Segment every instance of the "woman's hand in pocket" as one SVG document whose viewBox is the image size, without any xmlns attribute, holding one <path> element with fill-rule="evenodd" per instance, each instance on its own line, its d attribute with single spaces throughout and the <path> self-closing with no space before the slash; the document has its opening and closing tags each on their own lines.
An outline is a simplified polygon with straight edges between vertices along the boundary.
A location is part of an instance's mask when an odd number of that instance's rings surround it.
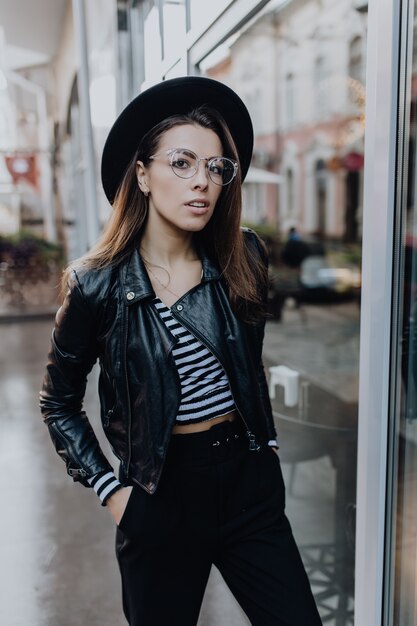
<svg viewBox="0 0 417 626">
<path fill-rule="evenodd" d="M 126 508 L 133 487 L 131 486 L 121 488 L 117 491 L 108 499 L 106 504 L 116 524 L 119 525 Z"/>
</svg>

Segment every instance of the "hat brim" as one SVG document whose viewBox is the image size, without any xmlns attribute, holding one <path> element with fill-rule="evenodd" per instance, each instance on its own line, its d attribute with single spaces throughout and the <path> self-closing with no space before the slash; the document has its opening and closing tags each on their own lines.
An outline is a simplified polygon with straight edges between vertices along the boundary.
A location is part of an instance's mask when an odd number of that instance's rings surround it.
<svg viewBox="0 0 417 626">
<path fill-rule="evenodd" d="M 173 114 L 184 114 L 201 105 L 207 105 L 217 110 L 224 118 L 236 145 L 240 161 L 242 181 L 245 177 L 250 164 L 253 148 L 253 127 L 247 108 L 239 96 L 225 84 L 215 80 L 198 76 L 187 76 L 161 82 L 141 93 L 127 105 L 116 120 L 110 131 L 104 146 L 101 165 L 101 175 L 103 187 L 108 200 L 112 204 L 127 167 L 135 153 L 143 136 L 157 124 Z"/>
</svg>

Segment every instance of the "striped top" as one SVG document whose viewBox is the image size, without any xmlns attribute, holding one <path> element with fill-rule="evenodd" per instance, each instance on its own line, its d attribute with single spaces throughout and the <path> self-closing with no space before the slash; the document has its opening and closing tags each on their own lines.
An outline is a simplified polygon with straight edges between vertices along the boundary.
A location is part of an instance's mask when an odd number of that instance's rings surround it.
<svg viewBox="0 0 417 626">
<path fill-rule="evenodd" d="M 161 318 L 170 332 L 178 341 L 173 350 L 173 356 L 179 375 L 181 387 L 181 401 L 176 420 L 176 424 L 190 424 L 210 420 L 230 412 L 236 408 L 225 371 L 215 356 L 186 328 L 175 319 L 170 309 L 157 297 L 152 301 Z"/>
</svg>

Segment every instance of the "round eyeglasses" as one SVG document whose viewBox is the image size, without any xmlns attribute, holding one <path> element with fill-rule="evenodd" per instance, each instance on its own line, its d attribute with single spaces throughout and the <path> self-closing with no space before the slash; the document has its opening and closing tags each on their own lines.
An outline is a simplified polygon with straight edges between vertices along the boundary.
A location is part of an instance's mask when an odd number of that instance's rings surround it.
<svg viewBox="0 0 417 626">
<path fill-rule="evenodd" d="M 174 174 L 181 178 L 187 179 L 193 177 L 197 172 L 199 167 L 200 161 L 207 161 L 206 166 L 210 180 L 217 185 L 224 186 L 232 182 L 236 175 L 238 168 L 238 164 L 235 160 L 225 157 L 213 157 L 209 158 L 203 157 L 198 157 L 193 151 L 183 148 L 176 148 L 165 151 L 167 152 L 163 153 L 169 157 L 169 163 Z M 153 159 L 160 155 L 156 154 L 148 158 Z"/>
</svg>

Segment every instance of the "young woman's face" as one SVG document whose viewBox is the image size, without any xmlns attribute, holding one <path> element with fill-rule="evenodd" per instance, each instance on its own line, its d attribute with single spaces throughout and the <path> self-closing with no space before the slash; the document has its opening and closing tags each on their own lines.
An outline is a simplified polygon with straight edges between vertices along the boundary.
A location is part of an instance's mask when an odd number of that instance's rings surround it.
<svg viewBox="0 0 417 626">
<path fill-rule="evenodd" d="M 166 152 L 173 149 L 180 148 L 192 151 L 199 157 L 209 158 L 223 155 L 222 145 L 219 138 L 215 132 L 197 125 L 185 125 L 175 126 L 164 133 L 155 152 L 155 156 L 145 168 L 140 161 L 137 166 L 137 175 L 140 186 L 149 191 L 149 217 L 155 221 L 184 231 L 193 232 L 202 230 L 210 220 L 221 192 L 222 188 L 211 180 L 206 167 L 207 161 L 203 160 L 199 162 L 197 172 L 189 178 L 182 178 L 175 174 L 170 165 L 170 159 Z"/>
</svg>

